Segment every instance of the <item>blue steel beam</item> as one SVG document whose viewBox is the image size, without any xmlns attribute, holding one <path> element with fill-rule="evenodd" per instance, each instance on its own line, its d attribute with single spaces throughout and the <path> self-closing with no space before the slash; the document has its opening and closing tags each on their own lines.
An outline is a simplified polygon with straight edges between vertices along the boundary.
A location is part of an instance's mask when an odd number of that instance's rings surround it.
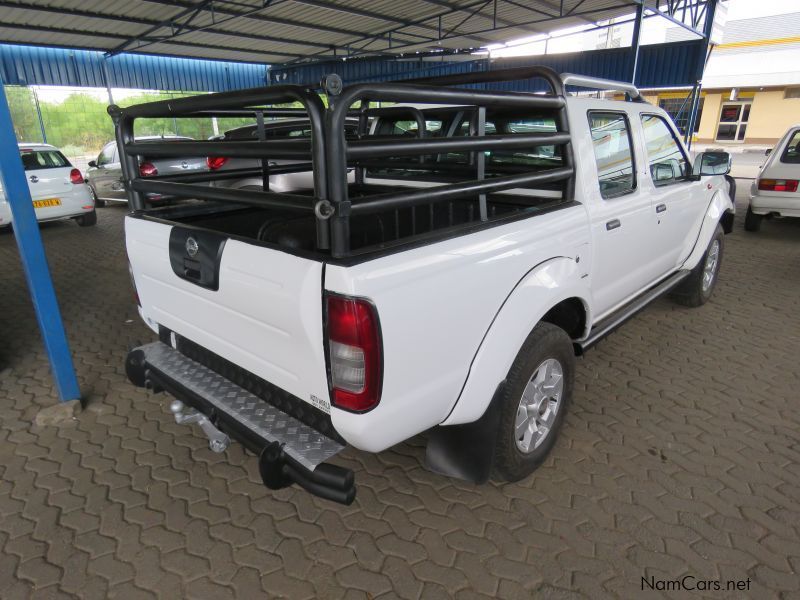
<svg viewBox="0 0 800 600">
<path fill-rule="evenodd" d="M 50 363 L 58 394 L 62 402 L 80 399 L 80 392 L 53 285 L 20 155 L 2 79 L 0 79 L 0 163 L 0 181 L 11 210 L 15 237 L 29 288 L 36 315 Z"/>
</svg>

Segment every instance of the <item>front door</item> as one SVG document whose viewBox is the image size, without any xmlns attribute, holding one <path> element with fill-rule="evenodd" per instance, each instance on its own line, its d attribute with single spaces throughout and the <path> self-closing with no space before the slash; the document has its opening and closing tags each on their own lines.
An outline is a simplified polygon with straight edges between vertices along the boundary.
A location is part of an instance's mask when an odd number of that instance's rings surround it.
<svg viewBox="0 0 800 600">
<path fill-rule="evenodd" d="M 587 202 L 591 212 L 592 234 L 594 257 L 591 270 L 593 294 L 596 316 L 600 318 L 645 288 L 654 279 L 652 238 L 653 228 L 651 199 L 642 190 L 637 180 L 635 144 L 628 115 L 624 112 L 604 111 L 591 111 L 588 116 L 597 170 L 597 187 L 591 186 L 586 190 L 596 190 L 597 198 Z"/>
<path fill-rule="evenodd" d="M 656 227 L 651 243 L 655 251 L 657 276 L 666 275 L 675 269 L 688 255 L 693 240 L 697 238 L 709 199 L 705 182 L 690 180 L 691 165 L 674 129 L 661 115 L 641 113 L 641 126 L 645 150 L 648 175 L 643 178 L 642 189 L 652 198 L 653 210 L 651 217 Z"/>
</svg>

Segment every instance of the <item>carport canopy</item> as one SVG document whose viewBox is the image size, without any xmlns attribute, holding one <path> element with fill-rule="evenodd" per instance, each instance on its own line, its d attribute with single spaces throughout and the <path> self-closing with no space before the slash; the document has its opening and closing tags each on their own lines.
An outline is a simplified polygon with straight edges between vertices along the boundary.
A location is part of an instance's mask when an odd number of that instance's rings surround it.
<svg viewBox="0 0 800 600">
<path fill-rule="evenodd" d="M 504 41 L 594 23 L 634 12 L 640 3 L 658 9 L 658 2 L 641 0 L 140 0 L 71 0 L 4 0 L 0 2 L 0 42 L 100 50 L 113 54 L 129 52 L 277 64 L 345 56 L 381 55 L 477 48 Z M 678 2 L 699 10 L 703 3 Z"/>
</svg>

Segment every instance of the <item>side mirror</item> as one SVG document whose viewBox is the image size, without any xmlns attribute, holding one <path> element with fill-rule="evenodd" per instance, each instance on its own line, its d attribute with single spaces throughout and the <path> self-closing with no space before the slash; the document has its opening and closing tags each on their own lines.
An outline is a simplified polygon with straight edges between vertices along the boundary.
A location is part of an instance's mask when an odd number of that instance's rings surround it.
<svg viewBox="0 0 800 600">
<path fill-rule="evenodd" d="M 88 162 L 88 166 L 91 167 L 95 168 L 97 167 L 97 163 L 96 160 L 92 160 Z"/>
<path fill-rule="evenodd" d="M 772 148 L 770 148 L 765 151 L 765 156 L 769 156 L 772 152 Z"/>
<path fill-rule="evenodd" d="M 729 153 L 720 151 L 707 151 L 699 154 L 696 158 L 693 170 L 694 175 L 700 176 L 727 175 L 731 169 L 732 159 Z"/>
<path fill-rule="evenodd" d="M 654 181 L 657 182 L 669 181 L 675 178 L 673 167 L 667 162 L 660 163 L 653 164 L 651 173 Z"/>
</svg>

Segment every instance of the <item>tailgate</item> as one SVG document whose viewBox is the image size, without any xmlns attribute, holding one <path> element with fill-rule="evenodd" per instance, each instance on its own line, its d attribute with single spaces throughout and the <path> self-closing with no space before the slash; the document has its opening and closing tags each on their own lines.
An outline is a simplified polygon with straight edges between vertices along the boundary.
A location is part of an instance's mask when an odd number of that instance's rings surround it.
<svg viewBox="0 0 800 600">
<path fill-rule="evenodd" d="M 330 412 L 322 327 L 322 281 L 323 263 L 236 240 L 208 231 L 169 225 L 129 216 L 126 220 L 126 245 L 144 317 L 150 326 L 162 325 L 250 372 L 326 412 Z"/>
</svg>

